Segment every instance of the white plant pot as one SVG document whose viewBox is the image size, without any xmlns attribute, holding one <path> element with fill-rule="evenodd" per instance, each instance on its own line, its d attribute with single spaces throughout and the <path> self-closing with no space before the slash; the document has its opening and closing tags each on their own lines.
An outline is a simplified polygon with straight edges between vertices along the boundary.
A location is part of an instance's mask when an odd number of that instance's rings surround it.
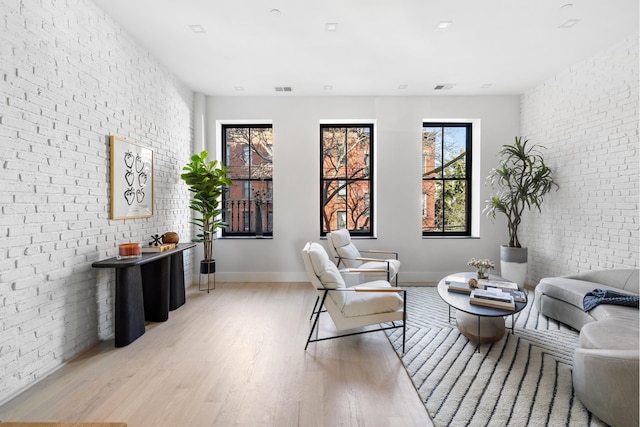
<svg viewBox="0 0 640 427">
<path fill-rule="evenodd" d="M 501 277 L 507 280 L 517 283 L 520 288 L 524 286 L 527 274 L 528 248 L 514 248 L 502 245 L 500 249 Z"/>
</svg>

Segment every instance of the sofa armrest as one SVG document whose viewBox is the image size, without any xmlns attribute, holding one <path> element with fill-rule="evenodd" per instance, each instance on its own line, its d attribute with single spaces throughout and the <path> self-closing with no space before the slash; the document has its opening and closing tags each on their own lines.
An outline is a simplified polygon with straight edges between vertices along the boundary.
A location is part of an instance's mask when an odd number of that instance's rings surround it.
<svg viewBox="0 0 640 427">
<path fill-rule="evenodd" d="M 586 408 L 608 424 L 616 426 L 638 426 L 639 400 L 639 361 L 640 353 L 639 349 L 621 350 L 610 350 L 577 348 L 574 354 L 573 365 L 573 382 L 576 395 Z"/>
</svg>

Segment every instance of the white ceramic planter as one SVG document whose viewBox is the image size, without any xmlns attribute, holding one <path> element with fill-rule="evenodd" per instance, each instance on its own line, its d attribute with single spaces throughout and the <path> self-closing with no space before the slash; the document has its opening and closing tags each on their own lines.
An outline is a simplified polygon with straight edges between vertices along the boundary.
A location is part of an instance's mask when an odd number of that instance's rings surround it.
<svg viewBox="0 0 640 427">
<path fill-rule="evenodd" d="M 528 252 L 528 248 L 513 248 L 503 245 L 502 245 L 500 249 L 501 272 L 500 274 L 502 278 L 517 283 L 519 287 L 523 287 L 525 283 L 527 272 Z"/>
</svg>

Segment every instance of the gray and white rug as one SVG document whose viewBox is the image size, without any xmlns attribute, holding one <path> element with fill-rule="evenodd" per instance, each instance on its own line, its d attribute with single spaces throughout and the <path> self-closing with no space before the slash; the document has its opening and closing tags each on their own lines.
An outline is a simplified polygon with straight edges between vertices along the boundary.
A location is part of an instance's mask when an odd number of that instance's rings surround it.
<svg viewBox="0 0 640 427">
<path fill-rule="evenodd" d="M 459 333 L 454 320 L 448 323 L 448 306 L 439 296 L 435 287 L 407 286 L 407 340 L 405 354 L 401 356 L 402 330 L 391 330 L 387 334 L 402 361 L 436 426 L 607 426 L 602 421 L 588 412 L 575 396 L 572 385 L 571 368 L 573 351 L 578 344 L 578 332 L 569 327 L 540 315 L 533 306 L 534 292 L 528 291 L 529 302 L 526 308 L 515 316 L 515 334 L 508 333 L 498 342 L 480 346 L 480 352 L 474 351 L 476 346 Z M 511 327 L 511 316 L 506 319 L 507 328 Z"/>
</svg>

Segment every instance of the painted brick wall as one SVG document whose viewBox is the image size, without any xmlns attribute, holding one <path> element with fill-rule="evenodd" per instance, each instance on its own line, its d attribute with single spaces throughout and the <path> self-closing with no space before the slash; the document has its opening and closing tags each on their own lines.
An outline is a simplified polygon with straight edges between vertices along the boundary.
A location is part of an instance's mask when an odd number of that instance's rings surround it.
<svg viewBox="0 0 640 427">
<path fill-rule="evenodd" d="M 0 187 L 0 403 L 59 367 L 66 360 L 100 340 L 113 335 L 114 271 L 91 269 L 91 262 L 117 255 L 117 244 L 129 241 L 148 241 L 150 235 L 171 230 L 178 232 L 184 241 L 190 241 L 188 192 L 178 175 L 191 154 L 193 94 L 91 2 L 82 0 L 42 1 L 1 1 L 0 8 L 2 37 L 0 43 Z M 154 150 L 155 216 L 147 219 L 109 220 L 109 134 L 114 134 Z M 186 254 L 187 283 L 191 282 L 192 258 L 189 250 Z"/>
<path fill-rule="evenodd" d="M 577 64 L 525 93 L 521 99 L 521 133 L 530 139 L 547 147 L 546 158 L 555 173 L 560 190 L 551 194 L 544 202 L 542 213 L 530 213 L 525 217 L 521 241 L 530 248 L 528 281 L 535 284 L 544 277 L 598 269 L 621 268 L 637 268 L 639 263 L 639 129 L 638 36 L 622 41 L 598 55 Z"/>
</svg>

